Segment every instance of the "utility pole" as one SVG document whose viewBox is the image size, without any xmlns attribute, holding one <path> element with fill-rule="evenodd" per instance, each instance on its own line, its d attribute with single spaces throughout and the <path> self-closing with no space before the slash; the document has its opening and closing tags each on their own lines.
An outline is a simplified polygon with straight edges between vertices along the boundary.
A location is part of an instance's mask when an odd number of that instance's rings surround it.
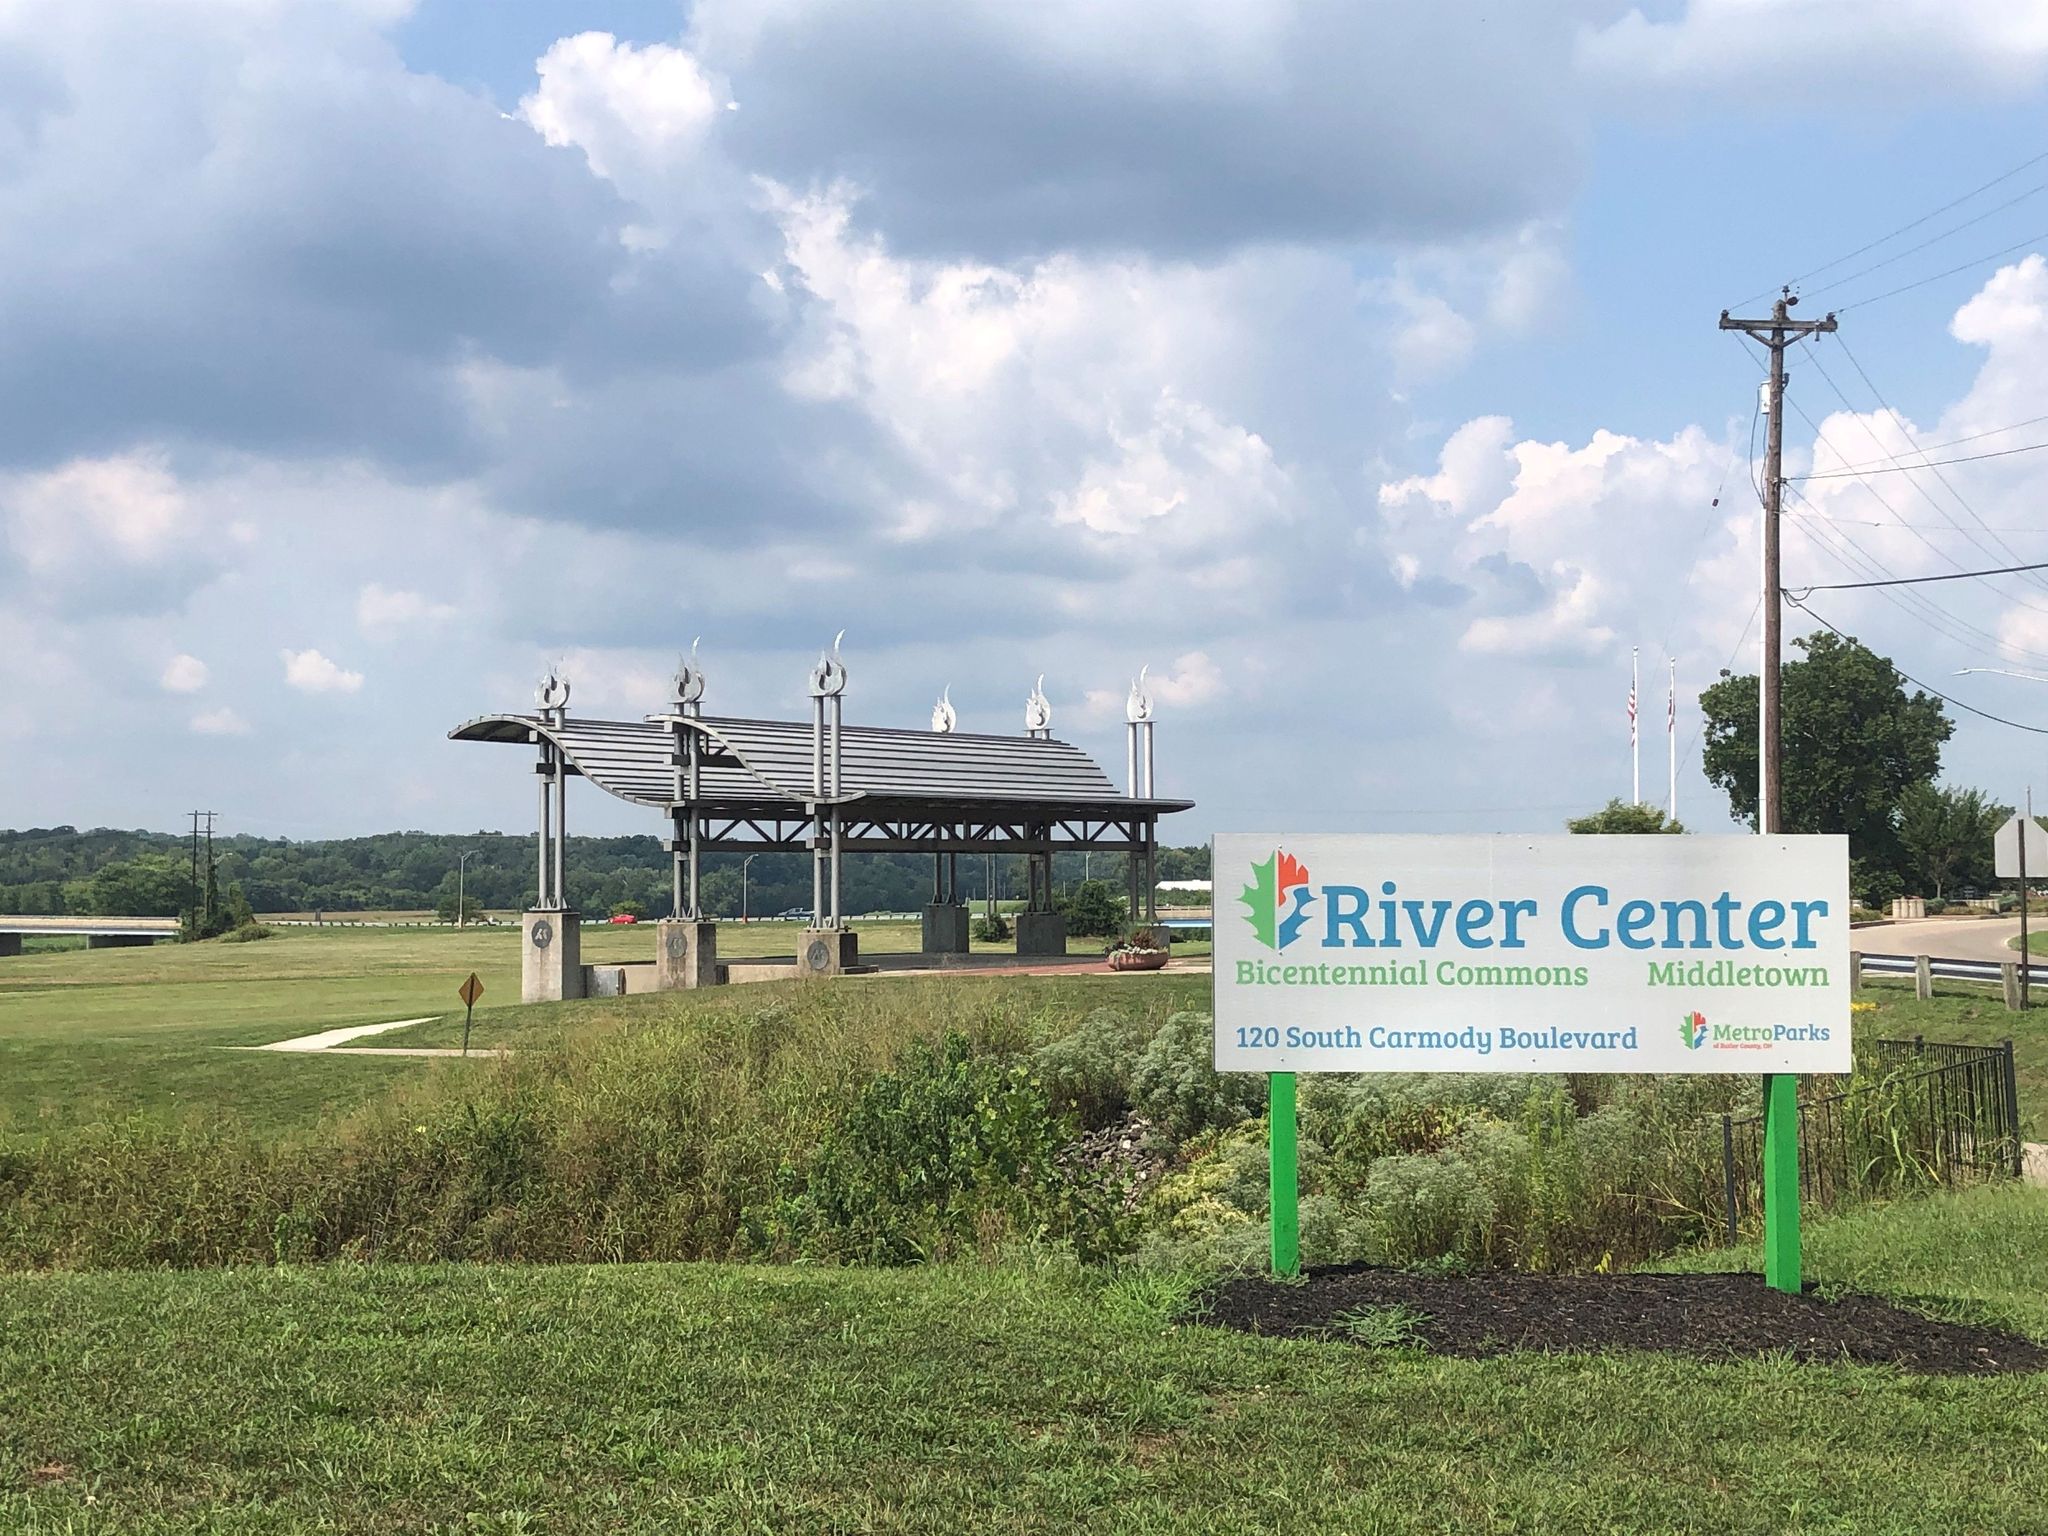
<svg viewBox="0 0 2048 1536">
<path fill-rule="evenodd" d="M 190 850 L 190 910 L 193 915 L 192 929 L 196 935 L 201 926 L 199 914 L 200 897 L 199 876 L 199 819 L 203 813 L 195 810 L 189 813 L 191 821 Z"/>
<path fill-rule="evenodd" d="M 1785 353 L 1787 346 L 1814 334 L 1836 331 L 1837 321 L 1832 311 L 1820 321 L 1794 321 L 1788 313 L 1798 302 L 1786 286 L 1768 320 L 1734 319 L 1723 309 L 1718 323 L 1722 330 L 1740 330 L 1769 349 L 1768 436 L 1762 534 L 1762 630 L 1760 675 L 1758 835 L 1771 837 L 1782 833 L 1781 683 L 1782 613 L 1780 541 Z M 1801 1288 L 1799 1119 L 1796 1076 L 1766 1073 L 1763 1082 L 1764 1136 L 1763 1162 L 1764 1265 L 1766 1286 L 1796 1295 Z"/>
<path fill-rule="evenodd" d="M 213 921 L 217 897 L 217 883 L 216 868 L 213 850 L 213 835 L 216 812 L 208 811 L 202 813 L 205 819 L 205 876 L 204 899 L 204 926 L 210 928 Z"/>
<path fill-rule="evenodd" d="M 1786 347 L 1813 334 L 1835 332 L 1838 323 L 1832 311 L 1821 321 L 1792 320 L 1788 311 L 1799 302 L 1786 287 L 1768 320 L 1735 319 L 1725 310 L 1720 314 L 1719 329 L 1741 331 L 1768 348 L 1770 358 L 1767 450 L 1764 491 L 1762 554 L 1762 626 L 1760 680 L 1758 833 L 1769 836 L 1782 831 L 1781 685 L 1782 601 L 1780 557 L 1780 525 L 1782 494 L 1783 403 L 1786 377 L 1784 362 Z"/>
</svg>

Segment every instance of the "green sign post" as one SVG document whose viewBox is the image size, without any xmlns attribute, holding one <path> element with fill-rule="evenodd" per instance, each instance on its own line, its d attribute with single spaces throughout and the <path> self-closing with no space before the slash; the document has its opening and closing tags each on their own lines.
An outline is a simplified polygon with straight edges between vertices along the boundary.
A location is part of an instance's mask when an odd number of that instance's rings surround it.
<svg viewBox="0 0 2048 1536">
<path fill-rule="evenodd" d="M 1799 1127 L 1796 1076 L 1788 1073 L 1769 1074 L 1763 1078 L 1763 1119 L 1764 1133 L 1762 1183 L 1764 1226 L 1764 1277 L 1768 1287 L 1793 1294 L 1800 1292 L 1802 1276 L 1800 1226 Z"/>
<path fill-rule="evenodd" d="M 1293 1072 L 1269 1073 L 1269 1186 L 1271 1261 L 1274 1274 L 1293 1277 L 1299 1271 L 1299 1227 L 1296 1078 Z"/>
</svg>

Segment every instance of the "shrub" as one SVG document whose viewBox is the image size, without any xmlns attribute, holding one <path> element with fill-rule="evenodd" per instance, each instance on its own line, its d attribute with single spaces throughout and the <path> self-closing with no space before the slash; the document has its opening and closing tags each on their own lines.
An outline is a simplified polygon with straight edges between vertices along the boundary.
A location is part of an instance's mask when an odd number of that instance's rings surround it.
<svg viewBox="0 0 2048 1536">
<path fill-rule="evenodd" d="M 1382 1258 L 1397 1265 L 1447 1257 L 1472 1261 L 1484 1256 L 1496 1205 L 1477 1168 L 1454 1148 L 1431 1154 L 1395 1154 L 1373 1164 L 1364 1193 L 1364 1208 Z"/>
<path fill-rule="evenodd" d="M 1008 941 L 1012 935 L 1010 924 L 1002 914 L 995 912 L 987 912 L 975 919 L 972 929 L 972 937 L 977 941 L 994 943 Z"/>
<path fill-rule="evenodd" d="M 1217 1074 L 1213 1065 L 1213 1016 L 1187 1012 L 1172 1014 L 1145 1045 L 1131 1071 L 1131 1099 L 1136 1108 L 1180 1138 L 1210 1129 L 1234 1125 L 1262 1111 L 1265 1081 L 1254 1073 Z"/>
<path fill-rule="evenodd" d="M 1090 1130 L 1114 1123 L 1134 1107 L 1132 1085 L 1138 1061 L 1155 1031 L 1143 1017 L 1105 1008 L 1094 1010 L 1070 1033 L 1037 1049 L 1033 1063 L 1052 1103 Z"/>
<path fill-rule="evenodd" d="M 1053 1111 L 1039 1084 L 1023 1066 L 975 1056 L 965 1036 L 950 1032 L 939 1046 L 917 1043 L 898 1070 L 878 1075 L 862 1088 L 844 1120 L 830 1128 L 805 1168 L 786 1167 L 778 1180 L 783 1193 L 769 1224 L 775 1242 L 803 1259 L 894 1265 L 976 1252 L 987 1255 L 1016 1237 L 1071 1237 L 1084 1252 L 1099 1252 L 1115 1243 L 1115 1220 L 1105 1190 L 1075 1178 L 1060 1166 L 1057 1153 L 1072 1137 L 1072 1126 Z"/>
<path fill-rule="evenodd" d="M 265 940 L 275 936 L 275 930 L 252 920 L 237 927 L 221 936 L 221 942 L 233 943 Z"/>
<path fill-rule="evenodd" d="M 1128 915 L 1126 901 L 1110 881 L 1089 879 L 1081 882 L 1069 892 L 1055 898 L 1054 909 L 1066 918 L 1069 935 L 1079 937 L 1112 937 L 1124 932 Z"/>
</svg>

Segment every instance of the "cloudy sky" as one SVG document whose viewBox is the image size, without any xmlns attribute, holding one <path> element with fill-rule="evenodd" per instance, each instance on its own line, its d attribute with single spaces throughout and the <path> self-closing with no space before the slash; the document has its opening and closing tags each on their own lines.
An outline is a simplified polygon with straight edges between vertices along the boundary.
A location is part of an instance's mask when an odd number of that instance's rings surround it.
<svg viewBox="0 0 2048 1536">
<path fill-rule="evenodd" d="M 1727 826 L 1697 768 L 1695 691 L 1731 660 L 1753 666 L 1758 529 L 1750 457 L 1760 365 L 1715 319 L 1801 277 L 1807 314 L 1842 308 L 1840 336 L 1794 355 L 1787 469 L 1806 475 L 1787 525 L 1787 581 L 1799 586 L 2048 560 L 2048 454 L 2022 452 L 1902 474 L 1898 466 L 2048 442 L 2048 157 L 2048 4 L 2040 0 L 1534 0 L 1517 6 L 1305 0 L 183 0 L 0 0 L 0 824 L 175 826 L 192 805 L 220 809 L 227 829 L 293 836 L 530 824 L 521 755 L 444 740 L 462 718 L 527 706 L 539 671 L 562 660 L 582 711 L 631 718 L 658 707 L 676 650 L 701 634 L 713 712 L 793 716 L 817 648 L 844 627 L 852 722 L 919 726 L 948 685 L 964 730 L 1021 731 L 1024 697 L 1043 672 L 1058 732 L 1120 764 L 1122 691 L 1149 664 L 1159 711 L 1160 788 L 1201 802 L 1178 829 L 1540 830 L 1627 789 L 1629 650 L 1643 654 L 1646 792 L 1663 793 L 1665 656 L 1679 663 L 1680 815 Z M 2048 682 L 1951 674 L 1968 665 L 2048 674 L 2048 573 L 1813 598 L 1812 607 L 1980 709 L 2048 725 Z M 2048 780 L 2043 738 L 1962 716 L 1950 771 L 2007 795 Z M 579 830 L 651 830 L 644 814 L 588 791 L 571 813 Z"/>
</svg>

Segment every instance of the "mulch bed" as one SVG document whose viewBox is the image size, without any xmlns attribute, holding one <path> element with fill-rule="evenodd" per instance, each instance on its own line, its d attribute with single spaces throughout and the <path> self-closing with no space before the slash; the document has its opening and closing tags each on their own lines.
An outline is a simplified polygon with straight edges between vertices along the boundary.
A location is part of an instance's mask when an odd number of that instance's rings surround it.
<svg viewBox="0 0 2048 1536">
<path fill-rule="evenodd" d="M 1252 1277 L 1225 1282 L 1207 1295 L 1200 1322 L 1256 1334 L 1358 1341 L 1361 1331 L 1343 1320 L 1367 1310 L 1400 1307 L 1413 1316 L 1412 1346 L 1447 1355 L 1477 1358 L 1516 1352 L 1658 1351 L 1718 1361 L 1778 1353 L 1809 1362 L 1887 1364 L 1927 1373 L 1978 1374 L 2048 1369 L 2048 1349 L 2022 1338 L 1987 1328 L 1937 1321 L 1861 1294 L 1827 1301 L 1811 1292 L 1795 1297 L 1767 1288 L 1756 1275 L 1543 1275 L 1501 1272 L 1449 1275 L 1350 1266 L 1310 1271 L 1300 1284 Z"/>
</svg>

